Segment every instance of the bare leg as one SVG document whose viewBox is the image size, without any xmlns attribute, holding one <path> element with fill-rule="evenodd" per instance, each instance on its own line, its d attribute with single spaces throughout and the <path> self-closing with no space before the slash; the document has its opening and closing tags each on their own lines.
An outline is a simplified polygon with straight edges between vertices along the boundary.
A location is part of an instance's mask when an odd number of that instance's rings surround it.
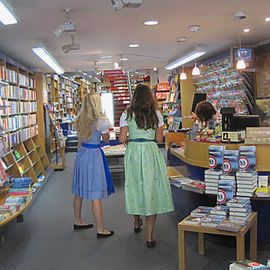
<svg viewBox="0 0 270 270">
<path fill-rule="evenodd" d="M 102 201 L 100 200 L 93 200 L 92 203 L 92 208 L 93 214 L 95 221 L 96 225 L 97 233 L 107 234 L 111 232 L 110 231 L 104 228 L 103 214 L 103 210 Z"/>
<path fill-rule="evenodd" d="M 73 203 L 74 214 L 75 220 L 75 224 L 81 225 L 84 224 L 84 223 L 81 216 L 82 202 L 82 198 L 78 197 L 79 196 L 74 196 Z"/>
<path fill-rule="evenodd" d="M 155 225 L 156 219 L 156 215 L 152 215 L 150 216 L 146 216 L 146 228 L 147 226 L 146 239 L 148 241 L 153 241 L 153 233 Z"/>
</svg>

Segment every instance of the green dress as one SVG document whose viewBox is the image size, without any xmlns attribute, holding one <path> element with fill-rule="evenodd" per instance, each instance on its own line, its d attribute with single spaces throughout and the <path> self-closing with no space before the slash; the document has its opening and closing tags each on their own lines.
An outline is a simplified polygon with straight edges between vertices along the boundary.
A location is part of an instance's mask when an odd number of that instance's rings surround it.
<svg viewBox="0 0 270 270">
<path fill-rule="evenodd" d="M 157 214 L 173 211 L 174 209 L 172 198 L 171 189 L 167 173 L 167 168 L 162 154 L 157 145 L 154 141 L 149 141 L 145 142 L 129 142 L 125 154 L 125 206 L 128 214 L 137 215 L 143 215 L 147 216 Z M 134 119 L 127 120 L 129 131 L 129 139 L 135 139 L 142 138 L 150 140 L 154 140 L 155 136 L 155 130 L 152 129 L 146 130 L 138 128 Z"/>
</svg>

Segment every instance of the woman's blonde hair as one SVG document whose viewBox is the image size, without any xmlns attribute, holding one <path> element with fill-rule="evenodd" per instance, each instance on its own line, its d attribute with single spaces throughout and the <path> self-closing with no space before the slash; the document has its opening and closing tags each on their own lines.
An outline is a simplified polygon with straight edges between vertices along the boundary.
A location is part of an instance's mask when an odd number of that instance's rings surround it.
<svg viewBox="0 0 270 270">
<path fill-rule="evenodd" d="M 75 121 L 75 128 L 76 128 L 79 141 L 83 141 L 88 139 L 91 137 L 93 130 L 93 125 L 95 121 L 101 118 L 105 118 L 104 114 L 102 112 L 100 97 L 98 94 L 92 93 L 88 93 L 84 97 L 82 105 L 82 109 Z"/>
</svg>

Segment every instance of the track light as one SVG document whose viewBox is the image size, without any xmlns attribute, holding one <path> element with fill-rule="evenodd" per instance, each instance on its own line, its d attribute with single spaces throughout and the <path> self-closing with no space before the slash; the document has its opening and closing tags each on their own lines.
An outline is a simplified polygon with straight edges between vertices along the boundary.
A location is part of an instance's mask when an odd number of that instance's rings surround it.
<svg viewBox="0 0 270 270">
<path fill-rule="evenodd" d="M 57 62 L 49 53 L 44 47 L 42 44 L 40 44 L 32 48 L 33 52 L 40 58 L 49 66 L 58 74 L 63 74 L 64 72 L 63 68 L 57 63 Z"/>
</svg>

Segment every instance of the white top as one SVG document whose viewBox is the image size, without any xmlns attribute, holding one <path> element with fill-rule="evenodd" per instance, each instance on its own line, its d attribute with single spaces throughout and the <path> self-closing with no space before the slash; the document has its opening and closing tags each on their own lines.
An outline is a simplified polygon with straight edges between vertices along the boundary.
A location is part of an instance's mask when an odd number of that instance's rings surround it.
<svg viewBox="0 0 270 270">
<path fill-rule="evenodd" d="M 120 127 L 123 127 L 128 126 L 127 119 L 126 121 L 127 116 L 126 111 L 122 113 L 120 120 Z M 163 117 L 160 111 L 157 110 L 156 112 L 158 119 L 158 127 L 162 127 L 164 124 Z"/>
<path fill-rule="evenodd" d="M 111 127 L 111 124 L 107 118 L 103 119 L 105 118 L 100 118 L 102 119 L 98 119 L 96 123 L 96 129 L 102 133 L 100 134 L 104 134 L 109 132 L 109 128 Z"/>
</svg>

